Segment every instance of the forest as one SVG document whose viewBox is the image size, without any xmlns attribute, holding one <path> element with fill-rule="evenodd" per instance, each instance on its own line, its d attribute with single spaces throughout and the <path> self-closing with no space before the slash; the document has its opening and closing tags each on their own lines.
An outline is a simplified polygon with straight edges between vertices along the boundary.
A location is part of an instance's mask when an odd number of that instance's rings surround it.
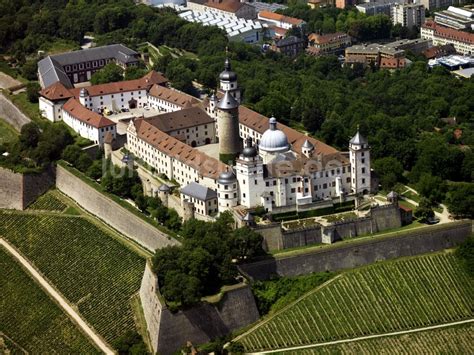
<svg viewBox="0 0 474 355">
<path fill-rule="evenodd" d="M 444 201 L 460 216 L 472 216 L 474 203 L 474 154 L 471 150 L 474 146 L 474 79 L 460 81 L 442 67 L 430 69 L 423 60 L 416 60 L 409 68 L 392 72 L 360 67 L 342 67 L 335 56 L 316 58 L 304 55 L 291 59 L 272 52 L 263 53 L 259 47 L 228 41 L 224 33 L 216 27 L 206 27 L 180 19 L 172 9 L 157 10 L 143 5 L 134 6 L 131 0 L 109 1 L 85 0 L 72 1 L 50 0 L 42 1 L 22 0 L 12 4 L 7 0 L 0 0 L 0 49 L 13 55 L 20 64 L 31 65 L 35 52 L 47 43 L 67 39 L 77 44 L 85 33 L 93 33 L 98 44 L 123 43 L 133 48 L 146 41 L 158 46 L 163 44 L 195 53 L 197 58 L 162 56 L 154 68 L 165 73 L 176 88 L 192 92 L 192 80 L 202 83 L 209 91 L 216 88 L 218 75 L 222 69 L 227 45 L 243 93 L 245 105 L 267 116 L 273 115 L 280 121 L 302 130 L 340 149 L 346 150 L 348 141 L 359 125 L 362 133 L 368 137 L 372 150 L 373 165 L 385 191 L 393 188 L 397 182 L 408 183 L 417 188 L 433 204 Z M 354 23 L 364 23 L 364 18 L 356 15 L 350 10 L 322 9 L 303 12 L 314 29 L 333 22 L 336 30 L 349 30 Z M 297 16 L 298 6 L 285 10 Z"/>
</svg>

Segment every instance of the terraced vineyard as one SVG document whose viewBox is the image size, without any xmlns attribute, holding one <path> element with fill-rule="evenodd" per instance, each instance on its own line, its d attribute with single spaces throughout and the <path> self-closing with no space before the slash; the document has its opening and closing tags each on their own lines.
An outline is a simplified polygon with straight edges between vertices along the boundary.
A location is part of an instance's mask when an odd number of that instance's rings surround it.
<svg viewBox="0 0 474 355">
<path fill-rule="evenodd" d="M 473 317 L 474 309 L 474 279 L 470 278 L 460 266 L 452 253 L 439 253 L 373 265 L 346 272 L 320 288 L 312 291 L 291 306 L 283 310 L 236 339 L 243 344 L 248 351 L 255 351 L 267 349 L 276 349 L 341 339 L 347 339 L 372 334 L 379 334 L 449 322 Z"/>
<path fill-rule="evenodd" d="M 428 352 L 432 354 L 474 354 L 474 326 L 472 323 L 467 325 L 450 327 L 403 335 L 386 337 L 315 348 L 293 351 L 281 352 L 280 354 L 288 355 L 293 354 L 303 355 L 318 354 L 324 355 L 325 354 L 365 354 L 369 355 L 390 354 L 425 354 Z"/>
<path fill-rule="evenodd" d="M 65 210 L 68 206 L 57 196 L 58 192 L 56 191 L 48 191 L 48 192 L 39 197 L 35 202 L 28 207 L 31 210 L 35 210 L 54 211 L 61 212 Z"/>
<path fill-rule="evenodd" d="M 45 275 L 71 303 L 77 305 L 79 311 L 85 318 L 107 341 L 112 342 L 126 331 L 135 329 L 133 315 L 129 300 L 132 295 L 139 290 L 141 279 L 146 261 L 85 218 L 43 214 L 34 215 L 17 212 L 0 211 L 0 234 L 9 241 Z"/>
<path fill-rule="evenodd" d="M 78 353 L 87 354 L 100 353 L 62 311 L 24 271 L 21 267 L 4 249 L 0 247 L 0 283 L 1 287 L 0 308 L 0 337 L 4 338 L 7 348 L 15 354 L 22 348 L 31 353 L 44 354 L 49 353 Z"/>
</svg>

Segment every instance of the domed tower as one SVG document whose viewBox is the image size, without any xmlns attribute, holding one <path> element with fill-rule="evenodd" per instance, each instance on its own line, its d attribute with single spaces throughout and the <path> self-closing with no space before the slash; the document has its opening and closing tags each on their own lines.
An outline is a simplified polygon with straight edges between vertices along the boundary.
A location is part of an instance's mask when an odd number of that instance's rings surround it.
<svg viewBox="0 0 474 355">
<path fill-rule="evenodd" d="M 161 184 L 158 190 L 158 196 L 162 203 L 164 207 L 168 207 L 169 196 L 170 192 L 171 191 L 169 186 L 165 184 Z"/>
<path fill-rule="evenodd" d="M 239 197 L 238 188 L 238 184 L 237 179 L 234 173 L 230 171 L 227 171 L 220 174 L 217 181 L 218 185 L 218 207 L 219 213 L 223 212 L 232 208 L 238 205 Z"/>
<path fill-rule="evenodd" d="M 307 138 L 302 146 L 302 154 L 308 158 L 312 157 L 314 150 L 315 147 L 314 146 Z"/>
<path fill-rule="evenodd" d="M 239 104 L 230 93 L 229 91 L 226 91 L 223 98 L 219 102 L 217 105 L 217 126 L 219 141 L 219 156 L 221 161 L 228 164 L 230 160 L 233 163 L 241 150 L 242 145 L 239 133 Z"/>
<path fill-rule="evenodd" d="M 277 128 L 277 121 L 273 116 L 269 120 L 269 129 L 265 131 L 260 140 L 259 150 L 261 155 L 263 159 L 264 165 L 271 161 L 274 157 L 280 153 L 285 153 L 289 151 L 290 147 L 287 137 L 284 132 Z"/>
<path fill-rule="evenodd" d="M 218 103 L 218 99 L 215 93 L 216 92 L 213 92 L 209 99 L 209 115 L 212 117 L 216 117 L 216 108 Z"/>
<path fill-rule="evenodd" d="M 247 207 L 254 207 L 260 204 L 261 200 L 261 195 L 265 187 L 263 172 L 263 162 L 257 151 L 256 147 L 252 145 L 252 140 L 249 136 L 246 140 L 246 145 L 236 162 L 237 179 L 239 183 L 240 199 L 240 204 Z"/>
<path fill-rule="evenodd" d="M 224 66 L 224 71 L 219 75 L 220 83 L 220 89 L 225 92 L 228 91 L 235 99 L 239 104 L 241 101 L 241 93 L 237 81 L 237 77 L 236 73 L 232 71 L 230 62 L 229 58 L 226 58 Z"/>
<path fill-rule="evenodd" d="M 83 88 L 80 90 L 79 99 L 79 100 L 82 106 L 87 107 L 88 105 L 89 98 L 89 94 L 87 90 L 88 89 Z"/>
<path fill-rule="evenodd" d="M 360 134 L 358 129 L 356 135 L 349 141 L 349 147 L 351 170 L 351 189 L 353 193 L 360 194 L 368 194 L 371 189 L 370 162 L 370 148 L 367 139 Z"/>
</svg>

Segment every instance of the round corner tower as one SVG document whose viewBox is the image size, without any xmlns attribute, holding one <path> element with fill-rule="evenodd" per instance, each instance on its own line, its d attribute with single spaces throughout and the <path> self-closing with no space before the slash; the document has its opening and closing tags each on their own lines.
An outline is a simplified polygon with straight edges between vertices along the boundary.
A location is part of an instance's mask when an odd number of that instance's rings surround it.
<svg viewBox="0 0 474 355">
<path fill-rule="evenodd" d="M 223 97 L 217 105 L 217 119 L 219 143 L 219 157 L 221 161 L 227 164 L 234 161 L 242 149 L 242 144 L 239 132 L 239 104 L 231 94 L 229 91 L 226 91 Z"/>
</svg>

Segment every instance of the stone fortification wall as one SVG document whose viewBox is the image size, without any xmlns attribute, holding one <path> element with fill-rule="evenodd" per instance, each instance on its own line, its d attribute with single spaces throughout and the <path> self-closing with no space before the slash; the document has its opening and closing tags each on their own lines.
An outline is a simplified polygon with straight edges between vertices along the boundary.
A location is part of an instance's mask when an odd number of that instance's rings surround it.
<svg viewBox="0 0 474 355">
<path fill-rule="evenodd" d="M 0 208 L 23 210 L 39 196 L 48 190 L 52 186 L 54 185 L 54 171 L 52 168 L 38 174 L 20 174 L 4 168 L 0 168 Z"/>
<path fill-rule="evenodd" d="M 73 199 L 84 208 L 101 219 L 114 228 L 129 238 L 151 251 L 170 245 L 180 244 L 175 239 L 167 235 L 138 217 L 103 194 L 96 190 L 61 166 L 57 166 L 56 184 L 58 189 Z"/>
<path fill-rule="evenodd" d="M 165 355 L 174 353 L 189 341 L 196 345 L 207 342 L 216 337 L 225 335 L 234 330 L 241 328 L 258 320 L 259 316 L 253 296 L 248 286 L 229 291 L 225 294 L 217 305 L 203 303 L 191 308 L 173 313 L 162 303 L 157 293 L 157 279 L 151 270 L 150 265 L 147 263 L 140 291 L 141 302 L 147 323 L 147 327 L 154 352 Z"/>
<path fill-rule="evenodd" d="M 276 223 L 266 226 L 259 226 L 255 230 L 262 235 L 264 239 L 264 248 L 268 251 L 292 248 L 321 243 L 331 243 L 343 239 L 380 232 L 389 229 L 401 227 L 401 218 L 399 209 L 397 205 L 393 204 L 392 205 L 378 206 L 371 209 L 368 216 L 360 218 L 332 223 L 326 226 L 317 225 L 312 227 L 284 230 Z"/>
<path fill-rule="evenodd" d="M 275 275 L 284 276 L 293 276 L 317 272 L 332 271 L 357 267 L 383 260 L 426 253 L 453 247 L 467 239 L 472 233 L 472 221 L 462 221 L 443 225 L 426 227 L 419 230 L 407 231 L 403 234 L 392 236 L 365 239 L 348 244 L 335 245 L 327 248 L 320 249 L 303 254 L 275 259 L 268 259 L 257 262 L 245 264 L 240 267 L 243 273 L 254 279 L 268 279 Z"/>
<path fill-rule="evenodd" d="M 0 118 L 4 119 L 7 122 L 11 125 L 19 132 L 24 124 L 31 122 L 31 120 L 18 109 L 4 94 L 0 92 Z"/>
</svg>

